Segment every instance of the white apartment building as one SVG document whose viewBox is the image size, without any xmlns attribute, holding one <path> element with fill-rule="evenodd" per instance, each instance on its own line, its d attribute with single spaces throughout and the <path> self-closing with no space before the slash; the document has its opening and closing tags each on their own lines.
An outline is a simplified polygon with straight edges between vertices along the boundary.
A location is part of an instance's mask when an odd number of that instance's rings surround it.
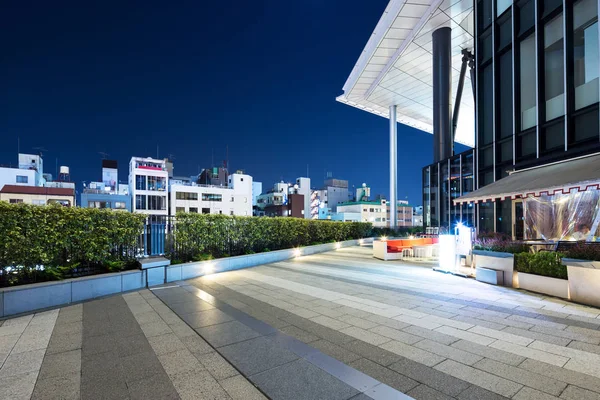
<svg viewBox="0 0 600 400">
<path fill-rule="evenodd" d="M 132 211 L 145 214 L 167 216 L 169 211 L 168 204 L 168 174 L 166 161 L 152 158 L 132 157 L 130 162 L 129 171 L 129 190 L 132 196 Z"/>
<path fill-rule="evenodd" d="M 294 186 L 295 192 L 304 196 L 304 219 L 311 219 L 311 195 L 310 182 L 310 178 L 302 177 L 296 178 L 296 185 Z"/>
<path fill-rule="evenodd" d="M 355 215 L 360 215 L 360 222 L 371 222 L 374 227 L 386 227 L 388 223 L 387 218 L 387 207 L 386 200 L 381 200 L 380 202 L 376 201 L 364 201 L 340 203 L 337 206 L 337 213 L 351 213 Z"/>
<path fill-rule="evenodd" d="M 243 174 L 229 174 L 227 187 L 223 186 L 202 185 L 193 183 L 189 184 L 175 183 L 170 186 L 170 214 L 175 215 L 179 212 L 186 212 L 208 214 L 220 214 L 242 216 L 252 216 L 253 182 L 251 176 Z"/>
</svg>

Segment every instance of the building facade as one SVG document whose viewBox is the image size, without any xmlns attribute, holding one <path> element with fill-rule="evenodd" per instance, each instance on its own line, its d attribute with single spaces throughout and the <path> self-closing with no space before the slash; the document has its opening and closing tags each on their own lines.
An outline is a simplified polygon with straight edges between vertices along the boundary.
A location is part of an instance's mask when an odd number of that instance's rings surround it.
<svg viewBox="0 0 600 400">
<path fill-rule="evenodd" d="M 174 181 L 170 186 L 169 200 L 170 208 L 170 215 L 175 215 L 180 212 L 198 213 L 207 214 L 220 214 L 242 216 L 252 216 L 252 192 L 253 184 L 251 176 L 242 174 L 232 174 L 228 176 L 228 186 L 224 187 L 220 186 L 204 185 L 194 183 L 190 184 L 185 184 Z"/>
<path fill-rule="evenodd" d="M 132 157 L 129 166 L 129 192 L 132 198 L 132 211 L 150 215 L 156 215 L 165 216 L 169 214 L 168 199 L 168 185 L 169 181 L 166 161 L 164 160 L 150 158 Z"/>
<path fill-rule="evenodd" d="M 31 186 L 5 185 L 0 190 L 0 201 L 8 202 L 12 204 L 16 204 L 20 203 L 36 205 L 44 205 L 57 204 L 69 207 L 75 206 L 75 190 L 72 188 L 63 188 L 47 187 Z"/>
</svg>

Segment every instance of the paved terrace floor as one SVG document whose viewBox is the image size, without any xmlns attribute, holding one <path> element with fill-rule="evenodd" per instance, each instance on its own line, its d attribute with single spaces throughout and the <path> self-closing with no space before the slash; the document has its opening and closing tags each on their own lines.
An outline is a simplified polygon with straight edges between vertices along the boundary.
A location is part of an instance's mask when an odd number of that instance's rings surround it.
<svg viewBox="0 0 600 400">
<path fill-rule="evenodd" d="M 355 247 L 278 263 L 201 278 L 4 321 L 0 327 L 0 399 L 45 398 L 119 399 L 123 398 L 244 399 L 400 399 L 410 397 L 417 399 L 600 399 L 600 310 L 560 300 L 434 272 L 430 268 L 372 259 L 370 248 Z"/>
</svg>

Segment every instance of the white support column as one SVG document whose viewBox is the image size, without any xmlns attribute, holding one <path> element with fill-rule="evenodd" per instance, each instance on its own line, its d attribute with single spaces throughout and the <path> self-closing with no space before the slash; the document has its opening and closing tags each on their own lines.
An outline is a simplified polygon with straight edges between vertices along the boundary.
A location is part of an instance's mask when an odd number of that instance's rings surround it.
<svg viewBox="0 0 600 400">
<path fill-rule="evenodd" d="M 390 194 L 389 198 L 390 210 L 390 214 L 389 227 L 394 229 L 397 225 L 397 110 L 396 105 L 391 105 L 389 109 L 390 137 Z"/>
</svg>

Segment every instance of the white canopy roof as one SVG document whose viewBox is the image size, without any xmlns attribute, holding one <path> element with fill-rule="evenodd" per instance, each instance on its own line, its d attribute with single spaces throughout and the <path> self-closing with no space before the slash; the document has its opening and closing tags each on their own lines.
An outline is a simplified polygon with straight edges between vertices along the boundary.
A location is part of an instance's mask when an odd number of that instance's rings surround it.
<svg viewBox="0 0 600 400">
<path fill-rule="evenodd" d="M 583 191 L 589 188 L 598 189 L 600 185 L 600 152 L 592 155 L 546 165 L 514 172 L 507 177 L 499 180 L 480 189 L 454 200 L 455 204 L 510 198 L 524 197 L 530 195 L 538 196 L 544 193 L 551 195 L 558 193 L 568 193 L 572 190 Z"/>
<path fill-rule="evenodd" d="M 452 31 L 452 99 L 455 99 L 462 59 L 462 49 L 474 50 L 474 31 L 473 0 L 390 0 L 387 7 L 346 82 L 343 88 L 344 94 L 336 99 L 341 102 L 387 118 L 389 117 L 389 106 L 397 105 L 398 122 L 432 133 L 433 128 L 432 49 L 432 34 L 438 27 L 450 27 Z M 455 141 L 474 148 L 474 102 L 469 72 L 467 73 L 462 98 Z"/>
</svg>

